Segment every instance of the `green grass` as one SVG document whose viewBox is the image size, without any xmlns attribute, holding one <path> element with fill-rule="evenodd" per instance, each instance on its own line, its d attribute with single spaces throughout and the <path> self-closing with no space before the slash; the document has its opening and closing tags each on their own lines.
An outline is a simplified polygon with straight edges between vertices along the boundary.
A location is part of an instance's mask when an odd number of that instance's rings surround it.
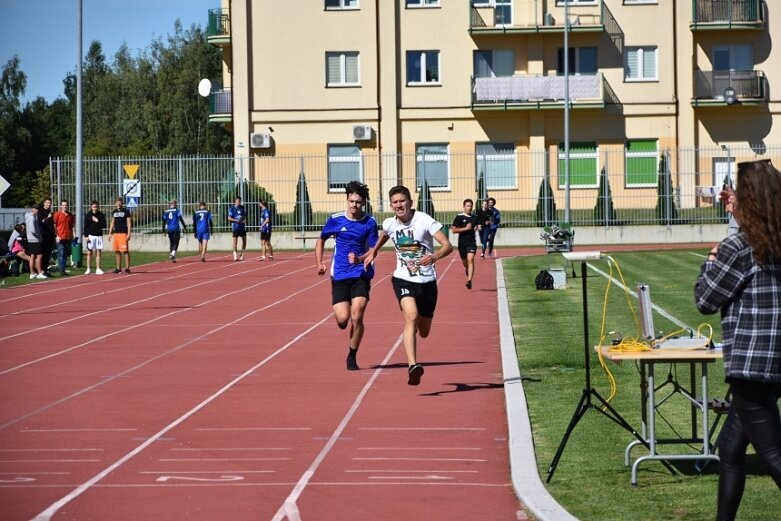
<svg viewBox="0 0 781 521">
<path fill-rule="evenodd" d="M 693 461 L 676 462 L 677 475 L 672 475 L 660 462 L 648 461 L 639 465 L 638 488 L 630 486 L 630 469 L 623 466 L 624 448 L 633 438 L 631 434 L 596 410 L 589 409 L 574 429 L 550 483 L 546 485 L 551 494 L 579 520 L 684 520 L 697 521 L 715 518 L 718 466 L 711 461 L 701 475 L 695 471 Z M 567 290 L 535 291 L 534 278 L 541 268 L 562 263 L 560 256 L 516 257 L 505 262 L 505 274 L 518 356 L 530 413 L 539 473 L 544 480 L 553 457 L 582 394 L 585 377 L 580 264 L 576 266 L 577 278 L 567 277 Z M 696 251 L 628 252 L 613 255 L 633 293 L 636 282 L 649 283 L 653 302 L 683 323 L 695 327 L 702 323 L 713 325 L 715 342 L 721 340 L 719 315 L 703 316 L 697 311 L 693 299 L 693 286 L 706 249 Z M 761 520 L 773 518 L 781 511 L 781 495 L 769 476 L 763 474 L 753 459 L 738 519 Z M 635 428 L 640 429 L 639 371 L 634 362 L 615 364 L 608 361 L 607 365 L 617 380 L 618 392 L 610 404 Z M 619 331 L 626 337 L 640 336 L 623 291 L 613 285 L 607 302 L 605 331 Z M 676 394 L 661 406 L 661 414 L 673 427 L 658 419 L 657 430 L 660 437 L 672 437 L 675 432 L 690 433 L 690 405 Z M 607 279 L 589 269 L 588 284 L 590 342 L 595 345 L 599 340 Z M 709 366 L 709 397 L 723 397 L 726 391 L 721 360 Z M 604 398 L 610 396 L 609 386 L 596 356 L 591 356 L 592 383 Z M 656 313 L 654 319 L 657 328 L 669 333 L 679 328 Z M 670 366 L 684 384 L 689 382 L 688 365 Z M 667 445 L 661 448 L 666 452 L 693 452 L 687 445 Z M 667 366 L 656 365 L 656 381 L 661 384 L 667 374 Z M 607 273 L 608 263 L 600 260 L 593 265 Z M 643 455 L 643 447 L 633 450 L 634 458 Z M 630 298 L 632 305 L 636 310 L 636 299 Z"/>
</svg>

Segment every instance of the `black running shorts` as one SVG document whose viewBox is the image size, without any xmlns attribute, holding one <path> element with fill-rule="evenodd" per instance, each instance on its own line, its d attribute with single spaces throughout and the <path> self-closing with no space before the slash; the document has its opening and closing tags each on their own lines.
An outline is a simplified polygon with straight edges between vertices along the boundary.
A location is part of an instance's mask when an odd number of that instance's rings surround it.
<svg viewBox="0 0 781 521">
<path fill-rule="evenodd" d="M 419 316 L 430 319 L 433 318 L 436 307 L 438 294 L 438 289 L 436 281 L 421 283 L 416 283 L 394 277 L 392 277 L 392 284 L 397 298 L 400 303 L 403 298 L 414 298 L 416 303 Z"/>
<path fill-rule="evenodd" d="M 344 302 L 351 302 L 353 298 L 360 297 L 364 297 L 369 301 L 370 285 L 370 280 L 362 278 L 352 278 L 340 280 L 332 280 L 332 305 Z"/>
</svg>

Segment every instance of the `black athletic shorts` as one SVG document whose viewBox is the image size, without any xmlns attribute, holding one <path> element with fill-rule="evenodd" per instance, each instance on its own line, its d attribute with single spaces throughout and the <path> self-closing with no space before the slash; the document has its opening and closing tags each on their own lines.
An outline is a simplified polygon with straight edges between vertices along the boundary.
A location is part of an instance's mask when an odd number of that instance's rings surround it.
<svg viewBox="0 0 781 521">
<path fill-rule="evenodd" d="M 433 318 L 436 307 L 438 294 L 438 289 L 436 281 L 421 283 L 416 283 L 394 277 L 392 277 L 392 284 L 397 298 L 400 303 L 403 298 L 411 297 L 415 299 L 419 316 L 426 318 Z"/>
<path fill-rule="evenodd" d="M 468 243 L 470 244 L 463 245 L 459 244 L 458 247 L 459 254 L 461 259 L 466 259 L 468 253 L 476 253 L 477 247 L 476 243 Z"/>
<path fill-rule="evenodd" d="M 371 280 L 360 278 L 354 278 L 339 280 L 332 279 L 332 305 L 344 302 L 349 302 L 356 297 L 364 297 L 369 301 L 370 286 Z"/>
<path fill-rule="evenodd" d="M 260 240 L 263 241 L 270 241 L 271 239 L 271 231 L 267 231 L 269 232 L 260 232 Z"/>
<path fill-rule="evenodd" d="M 43 247 L 41 243 L 37 242 L 29 242 L 25 252 L 29 255 L 43 255 Z"/>
<path fill-rule="evenodd" d="M 242 237 L 246 237 L 246 229 L 242 229 L 240 230 L 236 230 L 232 231 L 232 236 L 235 238 Z"/>
</svg>

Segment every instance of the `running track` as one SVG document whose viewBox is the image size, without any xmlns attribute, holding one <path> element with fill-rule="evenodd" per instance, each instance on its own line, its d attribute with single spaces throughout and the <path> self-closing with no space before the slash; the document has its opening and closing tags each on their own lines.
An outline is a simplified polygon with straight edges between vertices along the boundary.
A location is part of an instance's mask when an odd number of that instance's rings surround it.
<svg viewBox="0 0 781 521">
<path fill-rule="evenodd" d="M 469 293 L 457 253 L 439 263 L 440 297 L 431 337 L 419 342 L 419 359 L 427 369 L 419 388 L 406 385 L 406 366 L 400 339 L 402 320 L 388 280 L 394 257 L 385 250 L 378 258 L 358 372 L 345 370 L 347 336 L 332 320 L 329 279 L 316 276 L 313 254 L 281 253 L 274 262 L 257 263 L 257 254 L 240 263 L 214 253 L 206 264 L 191 259 L 135 267 L 133 275 L 74 276 L 3 290 L 0 305 L 0 518 L 4 520 L 271 520 L 275 521 L 382 520 L 526 520 L 510 482 L 507 423 L 499 347 L 495 261 L 478 259 L 474 289 Z"/>
</svg>

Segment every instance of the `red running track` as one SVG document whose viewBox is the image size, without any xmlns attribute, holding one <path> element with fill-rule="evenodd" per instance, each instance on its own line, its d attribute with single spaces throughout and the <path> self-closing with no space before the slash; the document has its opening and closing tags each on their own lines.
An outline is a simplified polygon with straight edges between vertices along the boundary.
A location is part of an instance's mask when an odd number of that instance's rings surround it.
<svg viewBox="0 0 781 521">
<path fill-rule="evenodd" d="M 388 280 L 394 259 L 390 252 L 381 253 L 366 318 L 367 329 L 358 359 L 362 371 L 346 371 L 347 334 L 332 321 L 329 279 L 317 277 L 312 254 L 282 253 L 273 262 L 237 261 L 215 254 L 205 264 L 191 259 L 140 266 L 130 275 L 77 276 L 2 290 L 0 308 L 0 517 L 4 520 L 286 520 L 290 521 L 367 520 L 513 520 L 526 518 L 511 486 L 498 333 L 494 260 L 477 261 L 474 289 L 469 292 L 457 253 L 438 265 L 441 295 L 431 336 L 419 342 L 419 359 L 427 368 L 420 387 L 406 385 L 406 366 L 400 339 L 402 320 Z"/>
</svg>

